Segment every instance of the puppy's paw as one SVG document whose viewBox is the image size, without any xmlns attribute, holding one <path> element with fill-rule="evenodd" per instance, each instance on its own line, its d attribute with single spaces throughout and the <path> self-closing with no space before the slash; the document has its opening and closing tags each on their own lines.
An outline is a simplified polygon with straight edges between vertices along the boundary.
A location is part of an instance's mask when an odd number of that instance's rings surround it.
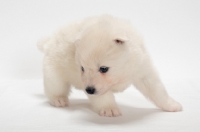
<svg viewBox="0 0 200 132">
<path fill-rule="evenodd" d="M 163 105 L 162 109 L 169 112 L 175 112 L 182 111 L 182 107 L 181 104 L 174 100 L 175 99 L 169 98 L 166 104 Z"/>
<path fill-rule="evenodd" d="M 54 97 L 56 98 L 52 98 L 50 99 L 50 103 L 52 106 L 59 107 L 63 107 L 68 106 L 68 99 L 65 97 Z"/>
<path fill-rule="evenodd" d="M 105 108 L 99 111 L 99 115 L 101 116 L 110 117 L 115 117 L 123 115 L 122 114 L 119 108 L 115 107 L 111 108 L 113 107 L 107 107 L 109 108 Z"/>
</svg>

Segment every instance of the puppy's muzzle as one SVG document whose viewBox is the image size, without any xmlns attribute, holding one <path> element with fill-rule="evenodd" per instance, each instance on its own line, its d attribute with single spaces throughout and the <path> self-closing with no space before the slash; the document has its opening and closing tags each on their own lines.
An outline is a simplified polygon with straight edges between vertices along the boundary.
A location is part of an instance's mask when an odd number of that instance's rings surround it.
<svg viewBox="0 0 200 132">
<path fill-rule="evenodd" d="M 96 89 L 93 87 L 87 87 L 86 90 L 87 93 L 90 94 L 95 94 L 96 93 Z"/>
</svg>

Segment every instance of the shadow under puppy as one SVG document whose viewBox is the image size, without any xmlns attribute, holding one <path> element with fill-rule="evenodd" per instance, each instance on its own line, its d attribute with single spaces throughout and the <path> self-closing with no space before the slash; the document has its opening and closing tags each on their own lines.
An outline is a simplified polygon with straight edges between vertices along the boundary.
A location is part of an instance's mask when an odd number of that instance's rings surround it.
<svg viewBox="0 0 200 132">
<path fill-rule="evenodd" d="M 63 107 L 68 105 L 68 97 L 71 86 L 84 90 L 89 98 L 94 109 L 99 115 L 111 117 L 121 115 L 121 112 L 116 103 L 114 97 L 113 92 L 120 92 L 122 91 L 132 84 L 145 96 L 153 102 L 160 108 L 166 111 L 174 112 L 182 110 L 182 106 L 168 95 L 157 73 L 143 44 L 142 38 L 138 34 L 131 24 L 125 20 L 113 17 L 109 15 L 101 15 L 103 16 L 90 17 L 70 24 L 60 29 L 53 35 L 49 37 L 41 39 L 38 43 L 38 47 L 44 54 L 43 70 L 44 72 L 44 82 L 45 92 L 50 101 L 50 104 L 57 107 Z"/>
</svg>

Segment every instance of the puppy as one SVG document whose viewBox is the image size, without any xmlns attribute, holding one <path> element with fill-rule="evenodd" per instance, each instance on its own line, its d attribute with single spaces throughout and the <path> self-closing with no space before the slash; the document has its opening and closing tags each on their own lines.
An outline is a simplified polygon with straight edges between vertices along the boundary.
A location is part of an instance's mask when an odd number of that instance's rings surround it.
<svg viewBox="0 0 200 132">
<path fill-rule="evenodd" d="M 71 86 L 85 91 L 95 111 L 97 111 L 100 116 L 105 116 L 109 117 L 120 116 L 121 112 L 116 103 L 114 97 L 113 92 L 120 92 L 124 90 L 132 84 L 145 96 L 149 99 L 158 107 L 165 111 L 174 112 L 182 110 L 182 106 L 168 95 L 156 71 L 144 46 L 142 39 L 128 21 L 106 15 L 99 16 L 87 18 L 70 24 L 65 27 L 63 27 L 52 36 L 42 39 L 38 43 L 38 48 L 45 54 L 43 67 L 44 75 L 44 82 L 45 92 L 50 101 L 50 104 L 57 107 L 63 107 L 68 105 L 68 97 Z"/>
</svg>

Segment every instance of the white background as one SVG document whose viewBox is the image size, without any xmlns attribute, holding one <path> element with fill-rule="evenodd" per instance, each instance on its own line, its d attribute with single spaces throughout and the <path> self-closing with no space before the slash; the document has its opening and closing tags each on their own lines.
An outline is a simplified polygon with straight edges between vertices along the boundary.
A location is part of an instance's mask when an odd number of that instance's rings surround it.
<svg viewBox="0 0 200 132">
<path fill-rule="evenodd" d="M 160 74 L 163 80 L 170 79 L 186 79 L 190 80 L 199 78 L 200 70 L 200 1 L 196 0 L 177 0 L 171 1 L 167 0 L 163 1 L 159 0 L 120 0 L 117 1 L 111 0 L 36 0 L 1 0 L 0 3 L 0 79 L 4 80 L 7 79 L 42 79 L 42 60 L 43 54 L 37 50 L 36 43 L 39 38 L 53 33 L 55 30 L 71 21 L 94 15 L 104 14 L 105 13 L 124 18 L 129 19 L 144 37 L 145 43 Z"/>
<path fill-rule="evenodd" d="M 100 131 L 111 132 L 172 132 L 176 131 L 193 132 L 200 132 L 200 110 L 200 75 L 200 0 L 108 0 L 13 0 L 0 0 L 0 131 L 19 132 L 39 131 L 42 132 L 61 132 L 65 131 L 70 132 L 79 132 L 84 130 L 88 132 Z M 160 111 L 150 102 L 134 89 L 130 88 L 124 92 L 116 95 L 116 101 L 122 111 L 123 116 L 115 118 L 107 118 L 101 117 L 90 109 L 86 95 L 81 91 L 77 91 L 73 90 L 70 99 L 70 106 L 66 108 L 55 108 L 49 105 L 48 99 L 44 96 L 42 81 L 42 62 L 43 54 L 37 50 L 36 43 L 39 38 L 51 34 L 60 27 L 74 20 L 80 19 L 88 16 L 104 14 L 105 13 L 110 14 L 121 18 L 129 19 L 144 37 L 145 44 L 160 74 L 169 94 L 183 105 L 184 110 L 182 112 L 174 113 Z"/>
</svg>

